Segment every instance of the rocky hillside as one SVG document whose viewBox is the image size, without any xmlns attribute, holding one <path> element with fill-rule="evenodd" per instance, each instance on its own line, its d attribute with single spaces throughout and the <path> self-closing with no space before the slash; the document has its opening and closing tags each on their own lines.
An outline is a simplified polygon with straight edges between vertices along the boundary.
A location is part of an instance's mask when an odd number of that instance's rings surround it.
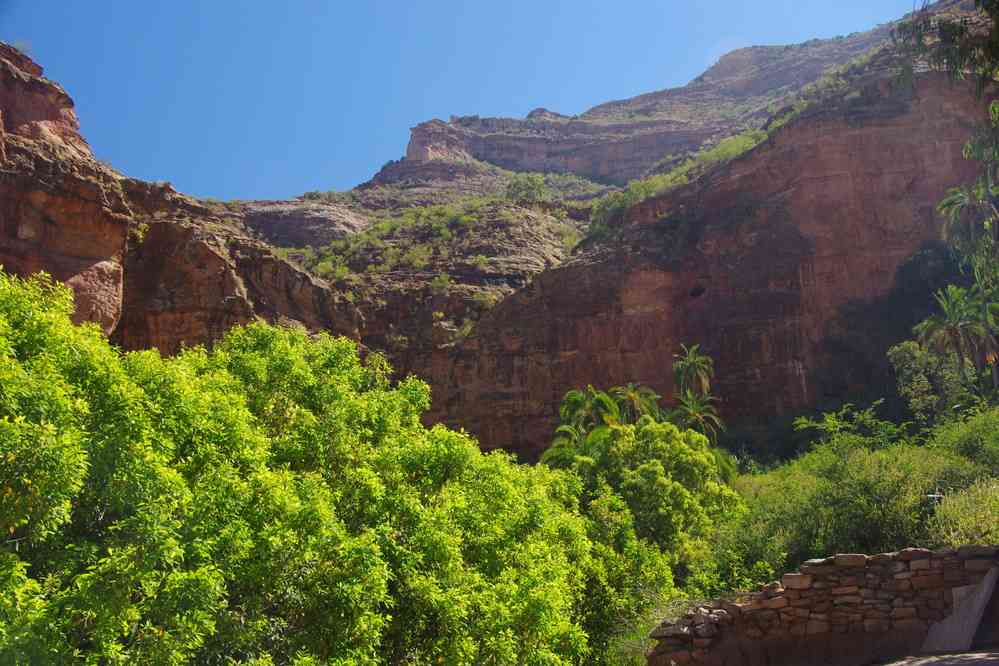
<svg viewBox="0 0 999 666">
<path fill-rule="evenodd" d="M 96 321 L 125 349 L 156 347 L 170 354 L 185 345 L 210 343 L 229 327 L 261 318 L 349 336 L 388 354 L 401 373 L 419 373 L 434 387 L 433 418 L 470 429 L 486 447 L 506 447 L 533 458 L 550 440 L 559 399 L 571 387 L 641 382 L 669 395 L 671 357 L 681 343 L 697 343 L 716 358 L 723 414 L 734 424 L 751 426 L 864 388 L 867 358 L 843 360 L 843 333 L 885 329 L 873 305 L 912 285 L 896 277 L 912 256 L 939 233 L 932 207 L 945 190 L 970 175 L 960 147 L 985 110 L 981 100 L 933 75 L 921 75 L 913 89 L 897 89 L 886 71 L 875 71 L 837 98 L 771 124 L 769 138 L 747 154 L 624 211 L 609 234 L 572 249 L 586 229 L 587 198 L 607 191 L 587 178 L 621 182 L 749 123 L 764 126 L 768 108 L 816 77 L 825 65 L 846 61 L 886 38 L 887 26 L 842 39 L 737 51 L 686 87 L 603 105 L 571 120 L 540 109 L 525 121 L 461 119 L 416 128 L 406 159 L 388 165 L 370 182 L 349 193 L 314 193 L 292 201 L 208 202 L 184 196 L 168 186 L 132 180 L 95 160 L 79 131 L 71 98 L 29 59 L 6 45 L 0 53 L 0 265 L 18 274 L 46 270 L 75 288 L 78 320 Z M 513 178 L 513 170 L 543 170 L 556 202 L 527 204 L 497 196 Z M 890 338 L 860 344 L 873 356 Z M 916 300 L 927 297 L 927 285 L 916 285 Z"/>
<path fill-rule="evenodd" d="M 682 156 L 747 127 L 759 126 L 779 107 L 805 86 L 817 80 L 830 67 L 841 65 L 889 41 L 891 25 L 883 25 L 872 30 L 827 40 L 816 39 L 797 45 L 748 47 L 725 54 L 714 66 L 685 86 L 644 94 L 633 98 L 601 104 L 577 116 L 566 116 L 539 107 L 523 119 L 468 116 L 425 122 L 413 128 L 404 160 L 388 164 L 371 182 L 377 184 L 438 180 L 446 173 L 466 173 L 476 160 L 515 171 L 572 173 L 594 181 L 622 185 L 649 172 L 665 158 Z"/>
</svg>

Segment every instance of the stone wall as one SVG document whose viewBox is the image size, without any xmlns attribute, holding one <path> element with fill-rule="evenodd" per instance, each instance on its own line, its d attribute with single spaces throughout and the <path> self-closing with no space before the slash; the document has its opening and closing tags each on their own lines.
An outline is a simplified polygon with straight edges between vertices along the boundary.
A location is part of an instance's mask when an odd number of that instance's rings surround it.
<svg viewBox="0 0 999 666">
<path fill-rule="evenodd" d="M 967 546 L 959 549 L 934 551 L 918 548 L 876 555 L 844 554 L 808 561 L 795 573 L 790 573 L 760 591 L 730 600 L 720 600 L 701 605 L 677 620 L 664 622 L 650 634 L 658 642 L 648 655 L 649 666 L 688 664 L 719 666 L 766 666 L 831 665 L 857 666 L 921 652 L 931 631 L 936 638 L 947 626 L 946 619 L 957 612 L 967 613 L 967 608 L 959 608 L 969 596 L 969 586 L 995 583 L 994 569 L 999 569 L 999 546 Z M 983 615 L 979 608 L 966 626 L 969 643 Z M 987 613 L 984 622 L 993 621 Z"/>
</svg>

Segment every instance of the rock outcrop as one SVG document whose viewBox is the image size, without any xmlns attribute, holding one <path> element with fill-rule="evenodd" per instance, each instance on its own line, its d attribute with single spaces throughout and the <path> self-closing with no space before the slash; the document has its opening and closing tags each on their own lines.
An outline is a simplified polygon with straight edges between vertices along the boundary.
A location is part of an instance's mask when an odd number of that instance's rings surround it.
<svg viewBox="0 0 999 666">
<path fill-rule="evenodd" d="M 859 666 L 927 651 L 940 652 L 970 649 L 990 595 L 994 595 L 996 574 L 999 569 L 999 546 L 967 546 L 957 549 L 931 550 L 915 548 L 876 555 L 842 554 L 806 562 L 798 572 L 788 574 L 757 593 L 701 604 L 678 619 L 665 621 L 650 634 L 657 643 L 648 656 L 649 666 L 699 665 L 710 666 L 815 666 Z"/>
<path fill-rule="evenodd" d="M 176 353 L 183 345 L 210 344 L 232 327 L 259 320 L 303 326 L 312 331 L 324 330 L 357 338 L 360 319 L 356 309 L 337 292 L 304 271 L 275 256 L 267 245 L 247 238 L 227 228 L 205 224 L 204 220 L 161 219 L 151 222 L 141 242 L 134 243 L 127 255 L 124 286 L 123 315 L 113 334 L 116 343 L 127 349 L 157 348 L 165 353 Z"/>
<path fill-rule="evenodd" d="M 42 76 L 42 69 L 21 53 L 0 42 L 0 263 L 6 270 L 24 274 L 45 270 L 72 287 L 76 295 L 76 321 L 97 321 L 107 332 L 114 328 L 120 312 L 123 255 L 130 212 L 115 174 L 96 161 L 80 134 L 72 101 L 62 88 Z"/>
<path fill-rule="evenodd" d="M 154 184 L 127 178 L 95 159 L 80 132 L 72 101 L 62 88 L 42 76 L 42 68 L 16 50 L 0 42 L 0 263 L 6 271 L 24 275 L 45 271 L 74 289 L 77 321 L 94 321 L 127 348 L 157 347 L 171 353 L 184 344 L 209 343 L 232 326 L 262 318 L 357 336 L 359 319 L 356 310 L 331 289 L 274 255 L 267 244 L 252 239 L 249 232 L 298 240 L 341 236 L 366 224 L 366 220 L 339 207 L 297 201 L 276 205 L 264 203 L 225 207 L 203 203 L 178 193 L 167 183 Z"/>
<path fill-rule="evenodd" d="M 975 125 L 984 119 L 984 105 L 965 87 L 953 86 L 941 76 L 927 75 L 909 92 L 892 91 L 889 80 L 876 81 L 841 108 L 822 108 L 787 127 L 748 154 L 691 186 L 635 207 L 617 237 L 544 274 L 489 313 L 469 339 L 425 371 L 434 384 L 435 415 L 469 429 L 484 444 L 537 454 L 550 441 L 561 396 L 572 387 L 640 382 L 669 395 L 671 359 L 681 343 L 696 343 L 715 358 L 722 411 L 731 422 L 768 419 L 813 405 L 820 395 L 816 372 L 829 364 L 830 328 L 848 303 L 871 303 L 891 291 L 897 269 L 925 243 L 940 236 L 934 206 L 948 188 L 973 176 L 973 164 L 963 158 L 961 148 Z M 879 326 L 875 320 L 855 325 Z"/>
</svg>

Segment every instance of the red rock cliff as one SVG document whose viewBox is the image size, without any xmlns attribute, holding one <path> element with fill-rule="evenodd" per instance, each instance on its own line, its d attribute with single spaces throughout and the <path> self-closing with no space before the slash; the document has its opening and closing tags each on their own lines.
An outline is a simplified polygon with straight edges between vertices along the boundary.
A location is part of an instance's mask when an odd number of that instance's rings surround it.
<svg viewBox="0 0 999 666">
<path fill-rule="evenodd" d="M 76 293 L 76 320 L 97 321 L 109 332 L 120 315 L 122 262 L 128 219 L 128 209 L 115 182 L 117 177 L 95 160 L 80 133 L 71 98 L 58 85 L 44 78 L 40 67 L 14 49 L 0 43 L 0 263 L 6 270 L 24 274 L 44 270 L 70 285 Z"/>
<path fill-rule="evenodd" d="M 947 188 L 973 175 L 973 167 L 960 152 L 973 126 L 984 118 L 984 105 L 965 89 L 952 86 L 940 76 L 928 76 L 907 97 L 891 93 L 884 80 L 846 107 L 802 118 L 747 155 L 694 186 L 634 208 L 619 239 L 540 276 L 533 284 L 505 301 L 481 323 L 475 335 L 448 356 L 438 356 L 427 372 L 435 388 L 435 415 L 469 429 L 484 445 L 537 454 L 550 440 L 561 395 L 572 387 L 642 382 L 668 395 L 672 357 L 681 343 L 698 343 L 715 357 L 723 413 L 732 421 L 789 414 L 815 403 L 817 385 L 812 375 L 827 359 L 827 329 L 847 303 L 877 300 L 891 289 L 897 268 L 926 241 L 940 237 L 933 207 Z"/>
</svg>

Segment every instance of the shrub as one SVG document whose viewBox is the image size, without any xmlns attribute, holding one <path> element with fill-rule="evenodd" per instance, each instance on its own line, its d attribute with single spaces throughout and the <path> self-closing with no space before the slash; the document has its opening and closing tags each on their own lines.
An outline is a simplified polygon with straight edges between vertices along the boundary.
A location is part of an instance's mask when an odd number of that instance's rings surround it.
<svg viewBox="0 0 999 666">
<path fill-rule="evenodd" d="M 606 195 L 596 202 L 591 213 L 591 226 L 597 230 L 605 229 L 627 209 L 645 200 L 662 194 L 687 183 L 694 177 L 714 166 L 731 160 L 750 150 L 767 138 L 767 134 L 761 130 L 751 130 L 722 140 L 715 146 L 701 150 L 667 173 L 655 175 L 639 180 L 631 181 L 624 190 Z"/>
<path fill-rule="evenodd" d="M 453 283 L 448 273 L 444 272 L 434 277 L 430 282 L 429 285 L 432 292 L 439 295 L 444 295 L 448 293 Z"/>
<path fill-rule="evenodd" d="M 932 545 L 954 547 L 970 544 L 999 544 L 999 478 L 983 479 L 960 492 L 945 496 L 937 507 L 929 526 Z"/>
<path fill-rule="evenodd" d="M 506 198 L 514 202 L 523 203 L 538 203 L 550 200 L 551 194 L 546 185 L 544 176 L 536 173 L 521 173 L 515 175 L 506 188 Z"/>
<path fill-rule="evenodd" d="M 930 442 L 932 448 L 962 456 L 981 466 L 983 472 L 992 476 L 999 476 L 999 408 L 993 408 L 983 412 L 969 415 L 962 419 L 943 424 L 932 431 Z"/>
</svg>

